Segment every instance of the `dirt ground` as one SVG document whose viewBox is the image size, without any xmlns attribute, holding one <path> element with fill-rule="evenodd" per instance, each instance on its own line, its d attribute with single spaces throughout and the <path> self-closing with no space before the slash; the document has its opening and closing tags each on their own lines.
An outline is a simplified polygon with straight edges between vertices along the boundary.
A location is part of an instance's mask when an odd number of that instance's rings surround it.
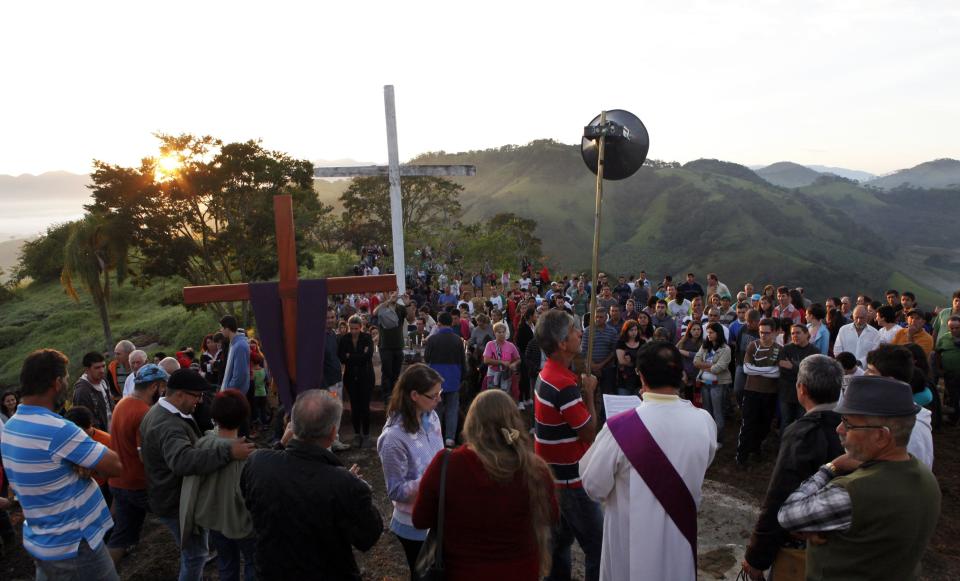
<svg viewBox="0 0 960 581">
<path fill-rule="evenodd" d="M 945 426 L 941 432 L 934 435 L 936 458 L 934 470 L 939 480 L 943 496 L 942 513 L 936 532 L 923 560 L 923 579 L 930 581 L 948 581 L 960 578 L 960 460 L 960 428 Z M 176 578 L 178 569 L 178 552 L 168 531 L 151 517 L 146 523 L 140 546 L 122 561 L 118 570 L 121 579 L 132 581 L 152 581 Z M 772 439 L 768 437 L 763 461 L 754 465 L 749 472 L 740 472 L 735 468 L 733 458 L 737 427 L 736 422 L 730 421 L 724 431 L 726 446 L 719 451 L 707 474 L 707 478 L 733 488 L 743 498 L 758 503 L 762 500 L 776 453 Z M 405 559 L 398 541 L 389 532 L 385 532 L 378 543 L 367 553 L 355 553 L 364 579 L 380 581 L 407 579 Z M 373 448 L 343 452 L 341 456 L 346 465 L 358 464 L 364 477 L 373 487 L 373 497 L 383 516 L 385 525 L 389 522 L 391 507 L 386 495 L 380 462 Z M 0 561 L 0 579 L 9 580 L 34 579 L 34 568 L 32 562 L 19 543 L 11 550 L 7 550 Z M 205 579 L 218 579 L 215 562 L 210 562 L 205 569 Z M 384 419 L 381 407 L 374 412 L 375 432 Z M 343 437 L 348 442 L 352 439 L 348 421 L 344 421 Z M 750 530 L 743 530 L 731 543 L 743 543 Z M 19 532 L 22 515 L 15 510 L 12 515 Z M 574 576 L 582 575 L 582 563 L 579 557 Z M 701 568 L 711 558 L 710 554 L 701 554 Z M 259 440 L 265 445 L 269 438 L 264 434 Z"/>
</svg>

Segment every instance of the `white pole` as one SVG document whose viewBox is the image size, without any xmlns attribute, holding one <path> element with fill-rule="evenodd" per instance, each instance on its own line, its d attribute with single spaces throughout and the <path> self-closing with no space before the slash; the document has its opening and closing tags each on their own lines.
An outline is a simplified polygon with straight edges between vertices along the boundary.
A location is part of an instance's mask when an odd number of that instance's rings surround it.
<svg viewBox="0 0 960 581">
<path fill-rule="evenodd" d="M 391 208 L 392 240 L 393 247 L 394 269 L 397 280 L 398 293 L 402 295 L 405 291 L 405 254 L 402 215 L 402 205 L 399 161 L 394 90 L 393 85 L 384 85 L 384 92 L 388 150 L 390 200 Z"/>
</svg>

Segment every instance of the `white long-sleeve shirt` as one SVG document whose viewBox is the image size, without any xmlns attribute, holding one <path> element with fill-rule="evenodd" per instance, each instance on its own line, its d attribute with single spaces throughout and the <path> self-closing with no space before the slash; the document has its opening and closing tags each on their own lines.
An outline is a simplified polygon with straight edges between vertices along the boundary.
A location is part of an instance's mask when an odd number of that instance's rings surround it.
<svg viewBox="0 0 960 581">
<path fill-rule="evenodd" d="M 840 328 L 833 351 L 835 356 L 843 352 L 850 352 L 856 357 L 862 367 L 866 369 L 866 357 L 869 352 L 877 348 L 880 343 L 880 335 L 878 331 L 870 325 L 866 325 L 859 335 L 853 322 Z"/>
</svg>

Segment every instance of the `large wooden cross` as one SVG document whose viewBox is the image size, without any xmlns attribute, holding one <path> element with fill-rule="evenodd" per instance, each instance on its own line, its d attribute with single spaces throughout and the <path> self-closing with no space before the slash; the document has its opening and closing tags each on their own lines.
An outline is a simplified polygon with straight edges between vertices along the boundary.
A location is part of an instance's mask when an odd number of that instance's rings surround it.
<svg viewBox="0 0 960 581">
<path fill-rule="evenodd" d="M 388 176 L 390 191 L 392 235 L 392 250 L 397 287 L 400 293 L 405 293 L 405 261 L 400 177 L 405 176 L 431 176 L 435 177 L 452 176 L 472 176 L 476 174 L 476 167 L 471 165 L 400 165 L 397 139 L 395 98 L 393 85 L 384 85 L 384 92 L 388 150 L 388 166 L 334 167 L 315 168 L 313 178 Z"/>
<path fill-rule="evenodd" d="M 296 350 L 298 273 L 292 199 L 291 195 L 276 195 L 273 200 L 275 217 L 275 227 L 279 273 L 279 288 L 283 317 L 283 326 L 288 373 L 292 381 L 296 382 Z M 250 299 L 250 289 L 247 283 L 186 287 L 182 290 L 185 304 L 199 304 L 215 302 L 245 301 Z M 390 275 L 376 276 L 340 277 L 327 279 L 327 295 L 388 291 L 397 290 L 396 279 Z"/>
</svg>

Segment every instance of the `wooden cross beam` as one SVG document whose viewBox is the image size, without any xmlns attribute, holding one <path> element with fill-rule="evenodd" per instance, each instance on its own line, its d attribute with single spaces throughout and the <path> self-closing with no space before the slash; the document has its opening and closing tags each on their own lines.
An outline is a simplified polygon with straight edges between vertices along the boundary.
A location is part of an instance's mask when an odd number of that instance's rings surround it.
<svg viewBox="0 0 960 581">
<path fill-rule="evenodd" d="M 279 292 L 281 300 L 287 368 L 291 381 L 296 381 L 297 291 L 299 282 L 298 277 L 292 197 L 288 195 L 276 195 L 274 199 L 275 227 L 279 273 Z M 217 302 L 243 301 L 251 299 L 248 283 L 186 287 L 182 290 L 185 304 L 199 304 Z M 397 290 L 396 279 L 390 275 L 376 276 L 327 278 L 327 295 L 390 291 Z"/>
<path fill-rule="evenodd" d="M 384 90 L 388 148 L 388 166 L 333 167 L 325 168 L 314 168 L 314 178 L 385 176 L 389 177 L 394 268 L 399 293 L 405 293 L 405 260 L 400 177 L 427 176 L 437 177 L 452 176 L 475 176 L 477 167 L 470 165 L 400 165 L 397 140 L 395 98 L 393 85 L 385 85 Z"/>
</svg>

